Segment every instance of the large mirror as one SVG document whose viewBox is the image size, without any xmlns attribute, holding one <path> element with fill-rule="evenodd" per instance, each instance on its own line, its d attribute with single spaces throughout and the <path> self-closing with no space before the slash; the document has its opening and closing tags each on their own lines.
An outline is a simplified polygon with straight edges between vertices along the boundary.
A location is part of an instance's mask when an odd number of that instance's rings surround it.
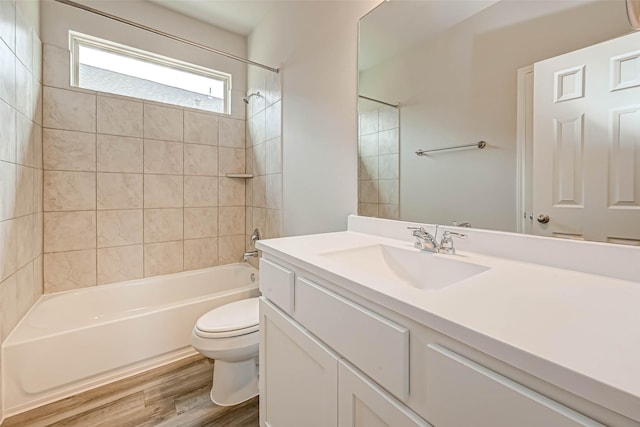
<svg viewBox="0 0 640 427">
<path fill-rule="evenodd" d="M 640 245 L 640 47 L 640 33 L 632 33 L 625 0 L 574 1 L 516 0 L 485 1 L 479 0 L 392 0 L 384 2 L 360 20 L 359 65 L 359 213 L 363 215 L 441 224 L 461 224 L 479 228 Z M 593 133 L 588 120 L 592 115 L 587 104 L 603 105 L 585 78 L 607 85 L 607 91 L 624 97 L 623 105 L 607 106 L 606 119 L 598 124 L 608 136 L 604 147 L 589 155 L 587 133 Z M 591 57 L 596 57 L 611 70 L 615 69 L 624 81 L 616 88 L 609 87 L 612 76 L 598 75 L 594 70 L 601 65 L 590 65 Z M 594 53 L 583 48 L 629 37 L 636 38 L 603 54 L 598 46 Z M 624 212 L 622 220 L 591 212 L 591 201 L 597 200 L 607 212 Z M 553 134 L 547 151 L 535 147 L 545 133 Z M 569 59 L 546 67 L 547 59 L 566 55 Z M 604 223 L 619 223 L 614 231 L 599 231 Z M 549 198 L 544 208 L 534 204 L 534 199 Z M 551 187 L 544 196 L 537 194 L 545 185 Z M 549 105 L 544 104 L 540 91 L 550 98 Z M 553 110 L 557 108 L 574 108 L 573 112 Z M 615 132 L 618 140 L 610 141 Z"/>
</svg>

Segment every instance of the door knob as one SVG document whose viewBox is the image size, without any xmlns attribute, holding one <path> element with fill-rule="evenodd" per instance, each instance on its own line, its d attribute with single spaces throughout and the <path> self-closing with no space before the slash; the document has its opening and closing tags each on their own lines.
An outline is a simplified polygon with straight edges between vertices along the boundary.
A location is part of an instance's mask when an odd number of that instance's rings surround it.
<svg viewBox="0 0 640 427">
<path fill-rule="evenodd" d="M 550 221 L 550 217 L 548 215 L 544 214 L 540 214 L 537 218 L 537 221 L 542 224 L 546 224 Z"/>
</svg>

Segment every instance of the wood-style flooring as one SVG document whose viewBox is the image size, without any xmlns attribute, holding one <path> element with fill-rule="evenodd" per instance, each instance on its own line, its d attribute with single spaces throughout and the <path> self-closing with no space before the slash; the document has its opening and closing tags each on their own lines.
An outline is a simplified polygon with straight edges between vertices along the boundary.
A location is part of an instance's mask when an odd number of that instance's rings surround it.
<svg viewBox="0 0 640 427">
<path fill-rule="evenodd" d="M 258 397 L 233 407 L 221 407 L 212 403 L 209 397 L 212 379 L 213 362 L 199 355 L 191 357 L 46 405 L 8 418 L 2 423 L 2 427 L 34 427 L 55 426 L 96 427 L 100 426 L 119 427 L 157 426 L 166 427 L 197 427 L 212 426 L 253 427 L 259 425 Z"/>
</svg>

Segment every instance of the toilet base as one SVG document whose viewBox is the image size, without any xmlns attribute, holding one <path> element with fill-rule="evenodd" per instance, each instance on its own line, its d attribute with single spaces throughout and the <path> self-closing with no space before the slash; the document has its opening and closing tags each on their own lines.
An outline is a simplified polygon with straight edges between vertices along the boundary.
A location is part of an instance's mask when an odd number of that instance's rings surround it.
<svg viewBox="0 0 640 427">
<path fill-rule="evenodd" d="M 258 394 L 258 360 L 255 356 L 254 358 L 239 362 L 227 362 L 219 360 L 215 360 L 214 364 L 213 381 L 213 386 L 210 395 L 211 400 L 216 404 L 220 406 L 231 406 L 236 405 L 250 399 Z"/>
</svg>

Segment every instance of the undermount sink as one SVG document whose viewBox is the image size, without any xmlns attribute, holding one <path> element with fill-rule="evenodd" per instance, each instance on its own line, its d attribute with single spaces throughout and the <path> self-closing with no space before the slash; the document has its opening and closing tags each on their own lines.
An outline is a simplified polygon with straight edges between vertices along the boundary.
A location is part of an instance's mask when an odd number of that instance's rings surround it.
<svg viewBox="0 0 640 427">
<path fill-rule="evenodd" d="M 380 278 L 398 281 L 423 290 L 437 290 L 474 276 L 488 270 L 490 267 L 474 264 L 433 253 L 416 250 L 400 248 L 382 244 L 324 253 L 323 256 L 358 271 Z"/>
</svg>

